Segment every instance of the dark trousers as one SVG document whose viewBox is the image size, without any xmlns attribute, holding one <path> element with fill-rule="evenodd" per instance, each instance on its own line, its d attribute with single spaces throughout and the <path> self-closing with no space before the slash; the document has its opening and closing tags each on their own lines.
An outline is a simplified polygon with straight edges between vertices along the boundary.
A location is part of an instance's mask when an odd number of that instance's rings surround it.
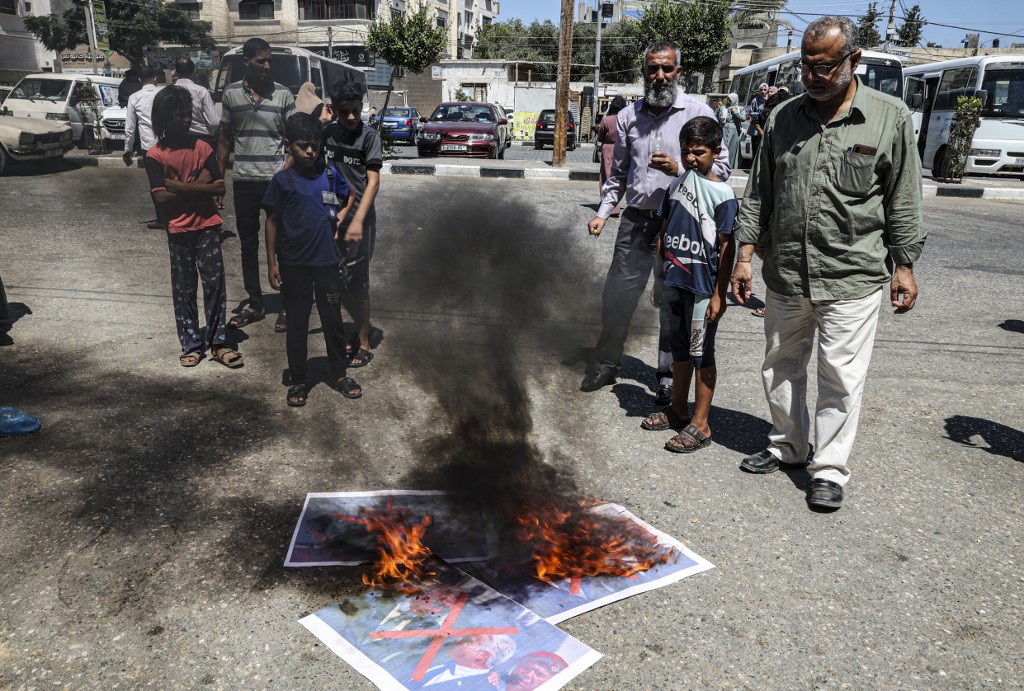
<svg viewBox="0 0 1024 691">
<path fill-rule="evenodd" d="M 317 267 L 280 267 L 282 282 L 282 299 L 289 318 L 286 339 L 287 357 L 292 385 L 305 385 L 307 364 L 307 335 L 312 305 L 315 299 L 326 343 L 327 354 L 332 376 L 338 380 L 346 375 L 347 357 L 340 298 L 341 284 L 337 265 Z"/>
<path fill-rule="evenodd" d="M 172 284 L 172 293 L 177 332 L 183 353 L 203 351 L 207 348 L 224 344 L 226 327 L 226 288 L 219 227 L 168 235 Z M 201 279 L 203 288 L 206 326 L 205 330 L 200 329 L 197 300 L 197 282 Z"/>
<path fill-rule="evenodd" d="M 260 217 L 261 203 L 270 181 L 253 181 L 243 180 L 233 182 L 233 194 L 236 223 L 241 249 L 243 284 L 248 297 L 249 305 L 252 309 L 263 312 L 263 304 L 259 258 L 260 234 Z"/>
<path fill-rule="evenodd" d="M 602 319 L 602 331 L 595 349 L 594 368 L 617 370 L 621 360 L 632 317 L 641 295 L 644 291 L 654 265 L 656 240 L 663 223 L 662 219 L 651 219 L 628 207 L 620 221 L 612 259 L 603 290 Z"/>
</svg>

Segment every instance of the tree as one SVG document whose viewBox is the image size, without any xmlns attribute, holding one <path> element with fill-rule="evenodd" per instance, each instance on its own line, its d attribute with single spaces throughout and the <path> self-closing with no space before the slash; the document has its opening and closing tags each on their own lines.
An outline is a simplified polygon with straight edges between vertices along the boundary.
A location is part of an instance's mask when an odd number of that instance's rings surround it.
<svg viewBox="0 0 1024 691">
<path fill-rule="evenodd" d="M 160 0 L 106 0 L 109 47 L 124 56 L 136 67 L 143 64 L 147 48 L 164 43 L 212 48 L 215 44 L 209 34 L 211 23 L 191 20 L 187 14 L 171 4 L 166 4 Z M 89 42 L 86 30 L 85 5 L 81 1 L 59 15 L 26 18 L 25 27 L 48 49 L 57 51 L 70 49 Z"/>
<path fill-rule="evenodd" d="M 882 19 L 882 15 L 875 2 L 871 2 L 868 6 L 867 12 L 858 19 L 859 44 L 864 48 L 869 48 L 877 46 L 882 43 L 882 38 L 877 28 L 878 22 Z"/>
<path fill-rule="evenodd" d="M 728 46 L 731 7 L 727 4 L 711 0 L 698 0 L 685 4 L 673 3 L 666 0 L 659 0 L 645 10 L 639 20 L 631 25 L 638 50 L 642 50 L 654 40 L 670 40 L 680 47 L 682 74 L 688 80 L 698 74 L 705 76 L 705 92 L 711 89 L 711 76 Z"/>
<path fill-rule="evenodd" d="M 383 109 L 387 109 L 393 88 L 395 68 L 402 68 L 417 74 L 439 61 L 447 44 L 447 31 L 434 25 L 424 8 L 407 18 L 404 13 L 393 13 L 389 23 L 375 22 L 370 26 L 366 44 L 393 67 Z M 380 117 L 376 120 L 378 129 L 384 118 Z"/>
<path fill-rule="evenodd" d="M 922 15 L 920 6 L 915 3 L 907 12 L 902 25 L 897 30 L 897 44 L 904 47 L 914 47 L 918 45 L 922 38 L 923 28 L 927 23 Z"/>
</svg>

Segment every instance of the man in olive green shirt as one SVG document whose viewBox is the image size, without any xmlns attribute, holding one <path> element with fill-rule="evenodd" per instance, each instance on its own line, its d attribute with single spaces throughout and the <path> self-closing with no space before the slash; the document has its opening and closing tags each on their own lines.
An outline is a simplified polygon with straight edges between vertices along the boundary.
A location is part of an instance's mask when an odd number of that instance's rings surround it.
<svg viewBox="0 0 1024 691">
<path fill-rule="evenodd" d="M 802 467 L 809 452 L 809 422 L 806 404 L 807 368 L 816 331 L 818 335 L 818 397 L 815 415 L 815 452 L 808 470 L 813 478 L 807 501 L 817 508 L 838 509 L 850 473 L 847 463 L 854 440 L 884 285 L 890 283 L 890 299 L 897 315 L 912 310 L 918 293 L 912 269 L 925 243 L 921 221 L 921 170 L 909 111 L 901 101 L 864 86 L 855 75 L 860 56 L 856 26 L 847 18 L 830 16 L 817 19 L 805 30 L 800 66 L 806 93 L 783 104 L 772 113 L 746 188 L 735 231 L 739 252 L 732 278 L 733 294 L 741 304 L 750 296 L 752 284 L 751 256 L 757 244 L 765 246 L 763 277 L 767 286 L 765 324 L 767 344 L 762 376 L 773 422 L 768 448 L 743 460 L 740 468 L 755 473 L 773 472 L 781 466 Z"/>
</svg>

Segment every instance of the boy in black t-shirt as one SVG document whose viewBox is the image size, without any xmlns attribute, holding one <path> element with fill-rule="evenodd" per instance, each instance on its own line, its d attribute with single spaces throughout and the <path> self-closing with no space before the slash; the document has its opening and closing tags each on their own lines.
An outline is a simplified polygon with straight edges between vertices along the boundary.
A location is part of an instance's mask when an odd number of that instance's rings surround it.
<svg viewBox="0 0 1024 691">
<path fill-rule="evenodd" d="M 324 144 L 327 160 L 341 170 L 355 197 L 354 209 L 343 218 L 341 229 L 348 246 L 342 248 L 345 258 L 343 268 L 344 280 L 347 290 L 343 292 L 342 302 L 358 326 L 358 348 L 353 346 L 348 365 L 353 368 L 366 366 L 374 358 L 370 348 L 370 329 L 369 264 L 372 257 L 376 233 L 376 218 L 374 204 L 379 187 L 382 158 L 381 139 L 376 130 L 362 122 L 361 115 L 363 97 L 358 84 L 348 83 L 340 86 L 332 96 L 332 105 L 337 121 L 330 124 L 324 129 Z"/>
<path fill-rule="evenodd" d="M 266 236 L 269 282 L 272 288 L 282 291 L 285 308 L 289 316 L 286 345 L 291 380 L 287 396 L 288 406 L 304 406 L 309 391 L 306 383 L 307 337 L 310 314 L 314 296 L 323 329 L 331 371 L 344 397 L 352 399 L 362 396 L 361 388 L 355 380 L 346 376 L 346 355 L 340 296 L 342 288 L 337 267 L 340 259 L 337 242 L 341 220 L 351 209 L 354 199 L 345 180 L 334 167 L 319 160 L 322 129 L 317 119 L 306 113 L 295 113 L 285 122 L 285 145 L 293 160 L 292 167 L 275 173 L 261 202 L 267 211 Z"/>
</svg>

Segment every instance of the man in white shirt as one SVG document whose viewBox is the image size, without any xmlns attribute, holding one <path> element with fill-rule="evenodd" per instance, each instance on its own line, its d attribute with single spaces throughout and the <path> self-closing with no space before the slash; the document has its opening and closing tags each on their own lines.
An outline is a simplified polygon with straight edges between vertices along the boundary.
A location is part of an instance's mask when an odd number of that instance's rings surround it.
<svg viewBox="0 0 1024 691">
<path fill-rule="evenodd" d="M 175 59 L 175 71 L 177 78 L 173 85 L 187 89 L 192 97 L 192 121 L 190 133 L 195 136 L 205 140 L 213 146 L 216 129 L 219 124 L 219 118 L 209 89 L 193 81 L 196 68 L 192 60 L 187 55 Z"/>
<path fill-rule="evenodd" d="M 152 127 L 152 106 L 157 91 L 156 87 L 157 71 L 145 66 L 141 71 L 142 89 L 132 94 L 128 101 L 125 125 L 125 151 L 122 158 L 129 167 L 135 143 L 135 134 L 139 134 L 141 153 L 143 157 L 149 149 L 156 145 L 157 140 Z"/>
</svg>

